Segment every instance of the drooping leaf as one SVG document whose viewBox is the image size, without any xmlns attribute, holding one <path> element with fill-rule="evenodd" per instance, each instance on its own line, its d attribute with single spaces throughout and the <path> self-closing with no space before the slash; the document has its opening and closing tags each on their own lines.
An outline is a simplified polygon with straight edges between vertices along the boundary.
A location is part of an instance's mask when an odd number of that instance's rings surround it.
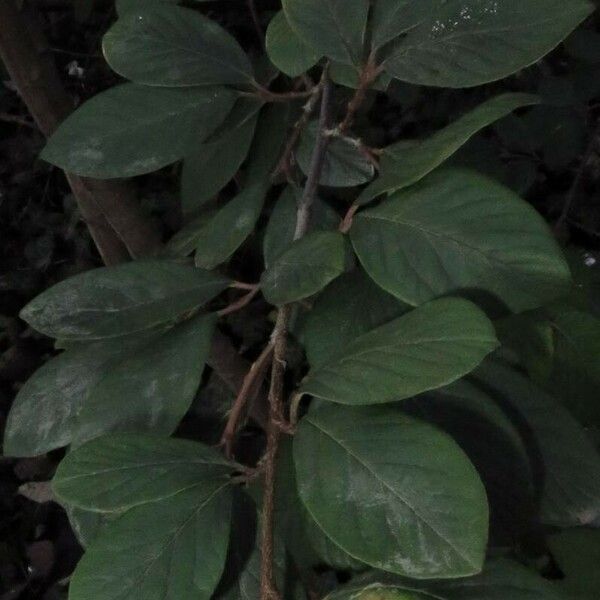
<svg viewBox="0 0 600 600">
<path fill-rule="evenodd" d="M 282 72 L 292 77 L 296 77 L 303 74 L 319 61 L 320 56 L 299 37 L 290 26 L 283 11 L 279 11 L 272 19 L 267 29 L 266 36 L 266 49 L 271 62 Z"/>
<path fill-rule="evenodd" d="M 351 272 L 343 275 L 330 284 L 318 298 L 308 316 L 303 329 L 303 338 L 309 362 L 314 369 L 330 360 L 356 338 L 406 312 L 409 307 L 385 292 L 373 282 L 359 267 Z"/>
<path fill-rule="evenodd" d="M 534 95 L 518 93 L 506 93 L 487 101 L 428 138 L 417 141 L 403 141 L 386 147 L 381 157 L 379 177 L 359 196 L 358 202 L 363 204 L 383 193 L 391 193 L 414 184 L 447 160 L 477 132 L 509 114 L 516 109 L 537 103 L 539 99 Z"/>
<path fill-rule="evenodd" d="M 303 190 L 288 185 L 283 191 L 276 203 L 266 228 L 263 244 L 263 253 L 267 269 L 292 243 L 295 230 L 298 200 Z M 310 218 L 309 231 L 326 231 L 335 229 L 340 220 L 338 214 L 324 202 L 317 197 L 313 204 Z"/>
<path fill-rule="evenodd" d="M 451 438 L 429 425 L 406 416 L 390 407 L 364 408 L 322 405 L 302 419 L 293 443 L 300 497 L 311 515 L 332 540 L 352 556 L 377 568 L 415 578 L 461 577 L 479 572 L 483 563 L 487 538 L 488 512 L 485 490 L 473 466 Z"/>
<path fill-rule="evenodd" d="M 104 55 L 113 70 L 130 80 L 141 84 L 155 86 L 195 86 L 200 85 L 245 84 L 253 79 L 252 67 L 248 58 L 235 39 L 219 25 L 197 12 L 183 8 L 156 4 L 127 11 L 104 37 L 103 44 Z"/>
<path fill-rule="evenodd" d="M 503 406 L 508 406 L 519 415 L 533 456 L 537 457 L 537 469 L 541 473 L 543 484 L 540 519 L 545 524 L 561 527 L 586 526 L 600 518 L 600 455 L 584 429 L 559 403 L 535 385 L 525 376 L 498 360 L 489 360 L 473 373 L 474 382 L 479 385 Z"/>
<path fill-rule="evenodd" d="M 163 500 L 135 507 L 104 527 L 80 561 L 71 580 L 69 597 L 73 600 L 96 600 L 100 596 L 104 598 L 126 598 L 130 600 L 161 600 L 165 598 L 196 598 L 200 600 L 209 600 L 222 574 L 229 540 L 231 501 L 231 486 L 222 480 L 209 479 L 202 484 Z"/>
<path fill-rule="evenodd" d="M 96 382 L 79 411 L 72 442 L 79 445 L 102 434 L 113 431 L 172 433 L 177 427 L 191 405 L 199 385 L 209 351 L 215 322 L 214 315 L 196 317 L 177 326 L 157 338 L 150 338 L 147 344 L 136 352 L 111 365 Z"/>
<path fill-rule="evenodd" d="M 192 144 L 199 144 L 219 126 L 234 104 L 235 96 L 232 91 L 217 87 L 174 89 L 151 88 L 134 84 L 123 84 L 102 92 L 84 104 L 63 122 L 49 140 L 41 155 L 44 160 L 78 175 L 105 179 L 136 176 L 154 171 L 183 158 Z"/>
<path fill-rule="evenodd" d="M 3 445 L 4 454 L 8 456 L 36 456 L 69 445 L 73 440 L 78 424 L 79 415 L 92 390 L 103 375 L 110 370 L 112 363 L 120 361 L 123 356 L 146 344 L 145 338 L 130 340 L 113 340 L 97 342 L 69 349 L 58 356 L 51 359 L 36 371 L 19 391 L 11 407 L 6 423 Z"/>
<path fill-rule="evenodd" d="M 215 196 L 235 175 L 246 158 L 254 135 L 260 103 L 252 100 L 241 99 L 237 102 L 232 111 L 223 124 L 205 143 L 194 146 L 184 159 L 181 180 L 182 208 L 184 214 L 193 214 L 209 200 Z"/>
<path fill-rule="evenodd" d="M 341 404 L 360 405 L 385 403 L 404 399 L 449 384 L 471 371 L 498 345 L 492 324 L 481 310 L 468 301 L 459 299 L 439 299 L 420 307 L 353 340 L 327 362 L 310 371 L 299 392 Z"/>
<path fill-rule="evenodd" d="M 553 556 L 564 575 L 564 579 L 559 582 L 571 597 L 583 600 L 593 600 L 597 595 L 600 588 L 600 573 L 597 567 L 600 561 L 600 529 L 575 528 L 557 533 L 549 536 L 548 543 Z"/>
<path fill-rule="evenodd" d="M 381 573 L 367 574 L 327 596 L 326 600 L 486 600 L 552 600 L 564 600 L 564 595 L 556 584 L 543 578 L 535 572 L 524 567 L 518 563 L 507 559 L 496 559 L 486 563 L 483 572 L 467 579 L 459 579 L 455 581 L 433 582 L 412 581 Z"/>
<path fill-rule="evenodd" d="M 195 264 L 199 267 L 211 269 L 224 262 L 235 252 L 252 232 L 261 213 L 269 183 L 264 181 L 250 183 L 243 191 L 217 211 L 198 232 L 196 242 Z"/>
<path fill-rule="evenodd" d="M 572 0 L 566 3 L 561 0 L 504 0 L 449 0 L 436 3 L 431 11 L 424 5 L 425 16 L 410 3 L 385 2 L 383 6 L 389 10 L 400 9 L 387 23 L 392 26 L 399 25 L 398 36 L 406 30 L 406 35 L 395 44 L 383 63 L 387 72 L 394 77 L 415 84 L 456 88 L 476 86 L 505 77 L 534 63 L 554 48 L 584 19 L 592 12 L 593 6 L 585 0 Z M 392 33 L 384 27 L 375 33 L 376 40 L 390 39 Z M 408 7 L 411 20 L 403 19 L 402 9 Z M 380 20 L 386 21 L 384 12 Z"/>
<path fill-rule="evenodd" d="M 416 305 L 444 294 L 462 292 L 490 294 L 517 312 L 537 307 L 568 291 L 570 282 L 569 268 L 545 222 L 535 210 L 508 189 L 483 176 L 467 170 L 445 169 L 434 173 L 415 186 L 395 194 L 377 207 L 358 214 L 350 232 L 355 250 L 366 271 L 379 285 L 405 302 Z"/>
<path fill-rule="evenodd" d="M 290 0 L 283 0 L 282 5 L 288 21 L 293 30 L 317 53 L 345 64 L 358 64 L 362 62 L 369 5 L 369 0 Z"/>
<path fill-rule="evenodd" d="M 114 267 L 91 270 L 70 278 L 50 288 L 31 301 L 21 312 L 21 317 L 37 330 L 49 336 L 70 340 L 90 341 L 96 339 L 116 337 L 148 330 L 175 320 L 185 313 L 206 303 L 227 287 L 229 281 L 222 276 L 172 262 L 155 260 L 145 260 L 128 263 Z"/>
<path fill-rule="evenodd" d="M 123 511 L 139 505 L 165 499 L 181 492 L 190 490 L 212 478 L 224 481 L 236 469 L 215 450 L 198 442 L 141 434 L 110 434 L 98 438 L 69 453 L 59 466 L 52 483 L 53 489 L 59 498 L 82 509 L 104 512 Z"/>
<path fill-rule="evenodd" d="M 300 300 L 318 292 L 344 271 L 345 243 L 343 235 L 338 232 L 317 231 L 309 234 L 303 238 L 292 243 L 286 251 L 282 253 L 264 273 L 261 279 L 261 289 L 268 302 L 279 306 Z"/>
<path fill-rule="evenodd" d="M 352 187 L 363 184 L 371 179 L 375 172 L 373 163 L 363 154 L 358 146 L 347 138 L 335 137 L 329 143 L 323 164 L 320 180 L 321 185 L 336 187 Z M 296 153 L 296 158 L 299 166 L 305 174 L 309 173 L 313 151 L 316 143 L 317 125 L 313 120 L 305 129 L 301 137 Z"/>
</svg>

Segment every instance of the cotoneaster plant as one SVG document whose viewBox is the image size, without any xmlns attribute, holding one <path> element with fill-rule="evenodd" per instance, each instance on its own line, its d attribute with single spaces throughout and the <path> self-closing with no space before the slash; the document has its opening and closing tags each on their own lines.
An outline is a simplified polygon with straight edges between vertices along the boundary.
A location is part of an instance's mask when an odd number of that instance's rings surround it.
<svg viewBox="0 0 600 600">
<path fill-rule="evenodd" d="M 600 455 L 584 427 L 599 423 L 598 413 L 571 404 L 565 386 L 580 339 L 600 327 L 584 301 L 581 281 L 574 289 L 568 262 L 544 220 L 511 189 L 451 159 L 472 136 L 515 111 L 527 111 L 541 99 L 526 93 L 498 92 L 430 135 L 374 149 L 367 143 L 357 116 L 366 99 L 385 92 L 391 80 L 436 88 L 468 88 L 499 80 L 536 63 L 593 12 L 587 0 L 284 0 L 266 30 L 266 56 L 248 55 L 225 28 L 203 15 L 203 2 L 120 0 L 118 20 L 104 37 L 103 52 L 112 69 L 127 80 L 87 101 L 58 128 L 41 158 L 79 176 L 104 179 L 139 176 L 181 161 L 181 199 L 185 225 L 155 257 L 88 271 L 53 286 L 23 308 L 22 318 L 62 349 L 21 388 L 6 425 L 5 455 L 34 456 L 67 447 L 52 486 L 87 548 L 70 582 L 70 600 L 328 599 L 333 600 L 557 600 L 569 593 L 569 548 L 577 547 L 578 527 L 600 525 Z M 271 306 L 271 333 L 257 354 L 232 407 L 218 447 L 173 436 L 200 389 L 215 329 L 262 297 Z M 559 585 L 526 566 L 526 540 L 550 545 L 568 578 Z M 261 231 L 264 269 L 255 281 L 239 281 L 233 275 L 243 244 Z M 243 429 L 248 417 L 262 428 L 258 458 L 244 451 Z M 306 352 L 290 369 L 290 343 Z"/>
</svg>

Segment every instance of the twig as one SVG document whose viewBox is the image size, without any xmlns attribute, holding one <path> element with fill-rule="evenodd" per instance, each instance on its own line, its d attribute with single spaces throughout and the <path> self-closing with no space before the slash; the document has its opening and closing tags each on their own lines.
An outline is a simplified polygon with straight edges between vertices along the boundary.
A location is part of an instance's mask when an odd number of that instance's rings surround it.
<svg viewBox="0 0 600 600">
<path fill-rule="evenodd" d="M 0 121 L 17 124 L 37 131 L 37 126 L 31 121 L 23 117 L 2 112 L 0 114 Z"/>
<path fill-rule="evenodd" d="M 256 92 L 238 92 L 238 96 L 255 98 L 257 96 L 266 102 L 287 102 L 298 99 L 308 98 L 313 94 L 313 90 L 281 92 L 274 92 L 256 82 L 253 83 Z"/>
<path fill-rule="evenodd" d="M 230 411 L 227 423 L 221 438 L 221 445 L 225 448 L 225 453 L 228 457 L 232 457 L 232 445 L 236 434 L 243 410 L 251 397 L 256 394 L 261 385 L 267 369 L 272 360 L 273 352 L 273 345 L 269 343 L 258 358 L 252 365 L 244 378 L 242 385 L 234 403 Z"/>
<path fill-rule="evenodd" d="M 262 27 L 257 9 L 256 8 L 255 0 L 247 0 L 247 4 L 253 23 L 255 31 L 261 47 L 264 47 L 265 43 L 264 33 Z"/>
<path fill-rule="evenodd" d="M 364 101 L 367 93 L 370 88 L 382 71 L 382 66 L 377 66 L 375 60 L 376 56 L 373 51 L 369 57 L 360 74 L 358 87 L 354 95 L 348 104 L 346 114 L 338 129 L 343 134 L 352 126 L 357 112 Z"/>
<path fill-rule="evenodd" d="M 265 473 L 262 505 L 261 534 L 260 600 L 280 600 L 281 596 L 276 585 L 273 568 L 275 483 L 277 456 L 284 420 L 284 396 L 285 358 L 287 346 L 287 334 L 293 306 L 285 305 L 278 310 L 276 323 L 272 334 L 273 356 L 269 394 L 269 422 L 267 432 L 267 446 L 264 457 Z M 317 135 L 309 172 L 302 197 L 299 201 L 294 239 L 299 239 L 306 234 L 310 216 L 310 210 L 313 204 L 321 175 L 328 143 L 326 132 L 330 119 L 331 84 L 325 72 L 321 102 L 321 110 Z"/>
<path fill-rule="evenodd" d="M 579 191 L 588 166 L 593 155 L 596 150 L 596 145 L 600 136 L 600 120 L 595 127 L 588 145 L 581 162 L 564 204 L 560 215 L 556 222 L 555 230 L 560 230 L 566 222 L 576 197 Z"/>
<path fill-rule="evenodd" d="M 339 229 L 340 232 L 345 234 L 349 231 L 352 225 L 353 221 L 353 217 L 360 207 L 360 205 L 356 204 L 352 204 L 348 210 L 346 214 L 340 224 Z"/>
<path fill-rule="evenodd" d="M 217 314 L 222 317 L 232 314 L 246 307 L 260 291 L 260 288 L 257 286 L 239 299 L 226 307 L 218 311 Z"/>
</svg>

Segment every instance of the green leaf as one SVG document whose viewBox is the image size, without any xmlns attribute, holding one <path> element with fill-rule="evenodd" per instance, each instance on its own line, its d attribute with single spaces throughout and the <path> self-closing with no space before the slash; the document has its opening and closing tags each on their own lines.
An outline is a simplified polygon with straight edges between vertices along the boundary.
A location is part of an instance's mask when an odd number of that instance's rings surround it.
<svg viewBox="0 0 600 600">
<path fill-rule="evenodd" d="M 110 369 L 113 362 L 118 362 L 127 351 L 135 351 L 137 347 L 145 344 L 147 340 L 143 338 L 116 344 L 113 340 L 74 347 L 51 359 L 35 372 L 25 383 L 16 396 L 8 415 L 5 429 L 3 447 L 4 454 L 8 456 L 37 456 L 71 444 L 76 431 L 80 412 L 99 379 Z"/>
<path fill-rule="evenodd" d="M 563 527 L 590 525 L 600 518 L 600 455 L 584 429 L 565 408 L 520 373 L 498 360 L 490 361 L 483 364 L 473 375 L 474 381 L 503 406 L 508 405 L 520 418 L 528 437 L 533 456 L 537 458 L 537 467 L 543 475 L 543 490 L 540 512 L 540 522 L 549 525 Z"/>
<path fill-rule="evenodd" d="M 96 539 L 104 526 L 113 519 L 119 516 L 119 513 L 100 513 L 91 511 L 83 510 L 65 503 L 60 503 L 65 511 L 69 520 L 69 523 L 80 545 L 85 549 Z"/>
<path fill-rule="evenodd" d="M 305 73 L 319 61 L 320 56 L 309 47 L 296 34 L 290 26 L 283 11 L 279 11 L 270 22 L 266 34 L 266 49 L 271 62 L 282 72 L 292 77 L 296 77 Z"/>
<path fill-rule="evenodd" d="M 460 299 L 442 299 L 433 301 L 357 338 L 347 345 L 328 362 L 310 371 L 299 392 L 342 404 L 359 405 L 378 404 L 401 400 L 450 383 L 470 372 L 498 345 L 492 324 L 481 310 L 468 301 Z"/>
<path fill-rule="evenodd" d="M 49 140 L 41 155 L 44 160 L 78 175 L 103 179 L 131 177 L 151 172 L 177 161 L 185 156 L 192 144 L 199 144 L 217 128 L 232 108 L 235 98 L 234 93 L 224 88 L 163 89 L 129 84 L 123 84 L 102 92 L 84 104 L 64 121 Z"/>
<path fill-rule="evenodd" d="M 235 39 L 216 23 L 197 12 L 178 7 L 156 4 L 151 6 L 128 11 L 123 15 L 104 37 L 103 44 L 104 55 L 113 70 L 133 82 L 154 86 L 195 86 L 199 85 L 246 84 L 253 79 L 252 67 L 248 58 Z"/>
<path fill-rule="evenodd" d="M 482 573 L 467 579 L 459 579 L 455 581 L 427 582 L 412 581 L 381 573 L 368 574 L 356 580 L 327 596 L 325 600 L 406 600 L 419 600 L 423 599 L 450 600 L 564 600 L 564 596 L 558 586 L 540 576 L 535 572 L 524 567 L 516 562 L 506 559 L 498 559 L 487 562 Z"/>
<path fill-rule="evenodd" d="M 35 329 L 49 336 L 66 340 L 90 340 L 122 336 L 151 329 L 178 319 L 185 313 L 201 306 L 223 291 L 229 284 L 228 279 L 216 274 L 171 262 L 155 260 L 146 260 L 128 263 L 114 267 L 94 269 L 67 279 L 42 293 L 23 308 L 20 316 Z"/>
<path fill-rule="evenodd" d="M 365 204 L 384 192 L 391 193 L 409 186 L 417 182 L 443 163 L 462 147 L 476 133 L 519 108 L 537 103 L 539 99 L 534 95 L 517 93 L 506 93 L 498 96 L 481 104 L 446 127 L 427 138 L 417 141 L 402 141 L 387 147 L 381 157 L 379 177 L 362 193 L 358 200 L 359 204 Z"/>
<path fill-rule="evenodd" d="M 294 443 L 294 453 L 300 496 L 310 514 L 331 539 L 350 555 L 374 567 L 415 578 L 438 578 L 467 576 L 481 571 L 487 539 L 488 513 L 485 491 L 473 466 L 451 438 L 429 425 L 408 417 L 389 407 L 349 408 L 322 405 L 302 419 Z"/>
<path fill-rule="evenodd" d="M 186 440 L 164 438 L 146 434 L 109 434 L 96 439 L 69 453 L 59 466 L 52 483 L 54 491 L 61 500 L 83 509 L 103 512 L 124 511 L 139 505 L 164 499 L 184 491 L 190 490 L 212 478 L 227 481 L 227 476 L 235 470 L 235 466 L 228 462 L 215 450 L 202 444 Z"/>
<path fill-rule="evenodd" d="M 196 317 L 177 326 L 157 338 L 150 338 L 147 344 L 138 351 L 111 365 L 96 382 L 79 411 L 73 442 L 79 444 L 110 431 L 144 432 L 148 431 L 172 434 L 191 405 L 199 386 L 209 350 L 216 319 L 214 315 Z"/>
<path fill-rule="evenodd" d="M 311 233 L 301 239 L 294 242 L 286 251 L 281 254 L 263 274 L 261 281 L 261 289 L 266 300 L 270 303 L 279 306 L 300 300 L 316 293 L 341 274 L 344 269 L 345 253 L 345 243 L 344 236 L 338 232 L 319 231 Z"/>
<path fill-rule="evenodd" d="M 229 538 L 231 506 L 231 486 L 222 480 L 209 479 L 202 484 L 163 500 L 135 507 L 114 521 L 106 525 L 80 561 L 71 580 L 69 595 L 72 600 L 95 600 L 102 598 L 126 598 L 130 600 L 162 600 L 166 598 L 209 600 L 220 579 L 225 562 Z"/>
<path fill-rule="evenodd" d="M 564 257 L 542 217 L 530 206 L 508 189 L 475 172 L 459 169 L 437 171 L 415 186 L 395 194 L 375 208 L 358 214 L 350 232 L 355 251 L 368 274 L 383 288 L 409 304 L 417 305 L 444 294 L 465 292 L 491 294 L 516 312 L 538 307 L 569 291 L 570 273 Z"/>
<path fill-rule="evenodd" d="M 423 9 L 426 15 L 421 15 L 419 10 L 409 6 L 414 15 L 410 22 L 402 18 L 401 11 L 389 24 L 399 23 L 398 36 L 406 30 L 406 35 L 395 44 L 383 63 L 385 69 L 391 76 L 414 84 L 456 88 L 476 86 L 503 78 L 534 63 L 555 47 L 592 12 L 593 6 L 585 0 L 531 0 L 498 2 L 477 0 L 449 0 L 445 2 L 437 2 L 434 10 Z M 375 34 L 376 40 L 389 39 L 392 34 L 384 28 Z M 384 6 L 401 10 L 406 3 L 400 4 L 387 1 Z"/>
<path fill-rule="evenodd" d="M 211 269 L 224 262 L 236 251 L 253 231 L 260 215 L 269 186 L 269 182 L 260 181 L 251 183 L 233 199 L 226 204 L 202 227 L 197 236 L 195 261 L 196 266 Z"/>
<path fill-rule="evenodd" d="M 597 597 L 600 586 L 600 573 L 597 567 L 600 562 L 600 531 L 596 529 L 577 528 L 560 532 L 549 536 L 548 543 L 553 556 L 565 577 L 560 583 L 571 596 L 580 600 L 592 600 Z"/>
<path fill-rule="evenodd" d="M 360 79 L 361 67 L 334 62 L 330 64 L 329 75 L 332 81 L 337 84 L 356 90 L 360 85 Z M 392 78 L 382 71 L 370 88 L 373 90 L 382 91 L 386 91 L 391 82 Z"/>
<path fill-rule="evenodd" d="M 375 285 L 362 269 L 358 268 L 343 275 L 330 284 L 317 299 L 305 323 L 303 331 L 303 339 L 310 366 L 315 368 L 324 364 L 359 336 L 399 316 L 408 310 L 407 306 Z"/>
<path fill-rule="evenodd" d="M 320 180 L 321 185 L 333 187 L 353 187 L 364 183 L 373 178 L 375 172 L 373 163 L 363 154 L 355 142 L 351 138 L 333 137 L 329 143 L 323 164 Z M 318 124 L 313 120 L 303 131 L 296 153 L 296 158 L 298 165 L 305 174 L 309 173 L 313 153 L 316 142 Z"/>
<path fill-rule="evenodd" d="M 235 175 L 246 158 L 253 138 L 261 104 L 253 100 L 240 99 L 219 130 L 214 133 L 205 143 L 194 146 L 184 159 L 181 180 L 182 208 L 185 215 L 196 213 L 204 204 L 215 196 Z"/>
<path fill-rule="evenodd" d="M 207 223 L 214 217 L 218 210 L 212 203 L 211 206 L 205 208 L 200 214 L 181 229 L 168 241 L 163 250 L 163 255 L 167 258 L 171 258 L 186 257 L 193 253 L 196 247 L 199 237 Z"/>
<path fill-rule="evenodd" d="M 345 64 L 361 64 L 363 56 L 363 50 L 369 7 L 369 0 L 296 0 L 281 0 L 288 21 L 294 31 L 311 47 L 319 54 Z"/>
<path fill-rule="evenodd" d="M 273 262 L 292 244 L 295 231 L 298 201 L 302 194 L 302 190 L 293 186 L 288 186 L 283 191 L 276 203 L 266 228 L 263 244 L 263 252 L 266 268 L 270 267 Z M 309 231 L 328 231 L 337 228 L 340 218 L 337 213 L 318 197 L 313 204 L 310 217 Z"/>
</svg>

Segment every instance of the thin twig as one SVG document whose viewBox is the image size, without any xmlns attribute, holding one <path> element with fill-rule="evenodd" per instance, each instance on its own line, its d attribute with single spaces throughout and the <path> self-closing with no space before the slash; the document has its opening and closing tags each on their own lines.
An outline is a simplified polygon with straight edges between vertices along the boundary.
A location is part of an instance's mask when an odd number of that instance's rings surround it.
<svg viewBox="0 0 600 600">
<path fill-rule="evenodd" d="M 255 0 L 247 0 L 247 4 L 253 23 L 255 31 L 261 47 L 264 47 L 265 43 L 264 33 L 262 27 L 257 9 L 256 7 Z"/>
<path fill-rule="evenodd" d="M 17 124 L 34 130 L 38 129 L 35 123 L 24 117 L 18 116 L 3 112 L 0 112 L 0 121 Z"/>
<path fill-rule="evenodd" d="M 353 221 L 353 217 L 360 207 L 360 205 L 356 204 L 352 204 L 348 210 L 346 214 L 340 224 L 339 229 L 340 232 L 345 234 L 349 231 L 352 225 Z"/>
<path fill-rule="evenodd" d="M 234 313 L 246 307 L 254 298 L 259 292 L 261 288 L 257 287 L 240 298 L 217 312 L 218 316 L 223 317 Z"/>
<path fill-rule="evenodd" d="M 226 455 L 231 458 L 233 454 L 232 449 L 234 439 L 237 432 L 243 411 L 250 399 L 255 396 L 262 383 L 264 377 L 273 357 L 273 344 L 269 343 L 264 349 L 245 376 L 242 385 L 229 413 L 229 416 L 221 438 L 221 444 L 224 448 Z"/>
<path fill-rule="evenodd" d="M 284 414 L 284 396 L 285 358 L 287 346 L 287 333 L 293 309 L 291 304 L 279 308 L 276 323 L 272 334 L 273 356 L 269 394 L 269 423 L 267 431 L 267 445 L 264 458 L 265 470 L 261 525 L 261 543 L 260 600 L 280 600 L 281 596 L 276 585 L 273 569 L 275 484 L 277 457 L 282 430 L 285 421 Z M 324 78 L 319 125 L 311 165 L 302 197 L 299 201 L 294 239 L 299 239 L 306 234 L 310 216 L 310 210 L 313 204 L 322 172 L 328 141 L 326 131 L 330 120 L 331 88 L 327 73 Z"/>
</svg>

